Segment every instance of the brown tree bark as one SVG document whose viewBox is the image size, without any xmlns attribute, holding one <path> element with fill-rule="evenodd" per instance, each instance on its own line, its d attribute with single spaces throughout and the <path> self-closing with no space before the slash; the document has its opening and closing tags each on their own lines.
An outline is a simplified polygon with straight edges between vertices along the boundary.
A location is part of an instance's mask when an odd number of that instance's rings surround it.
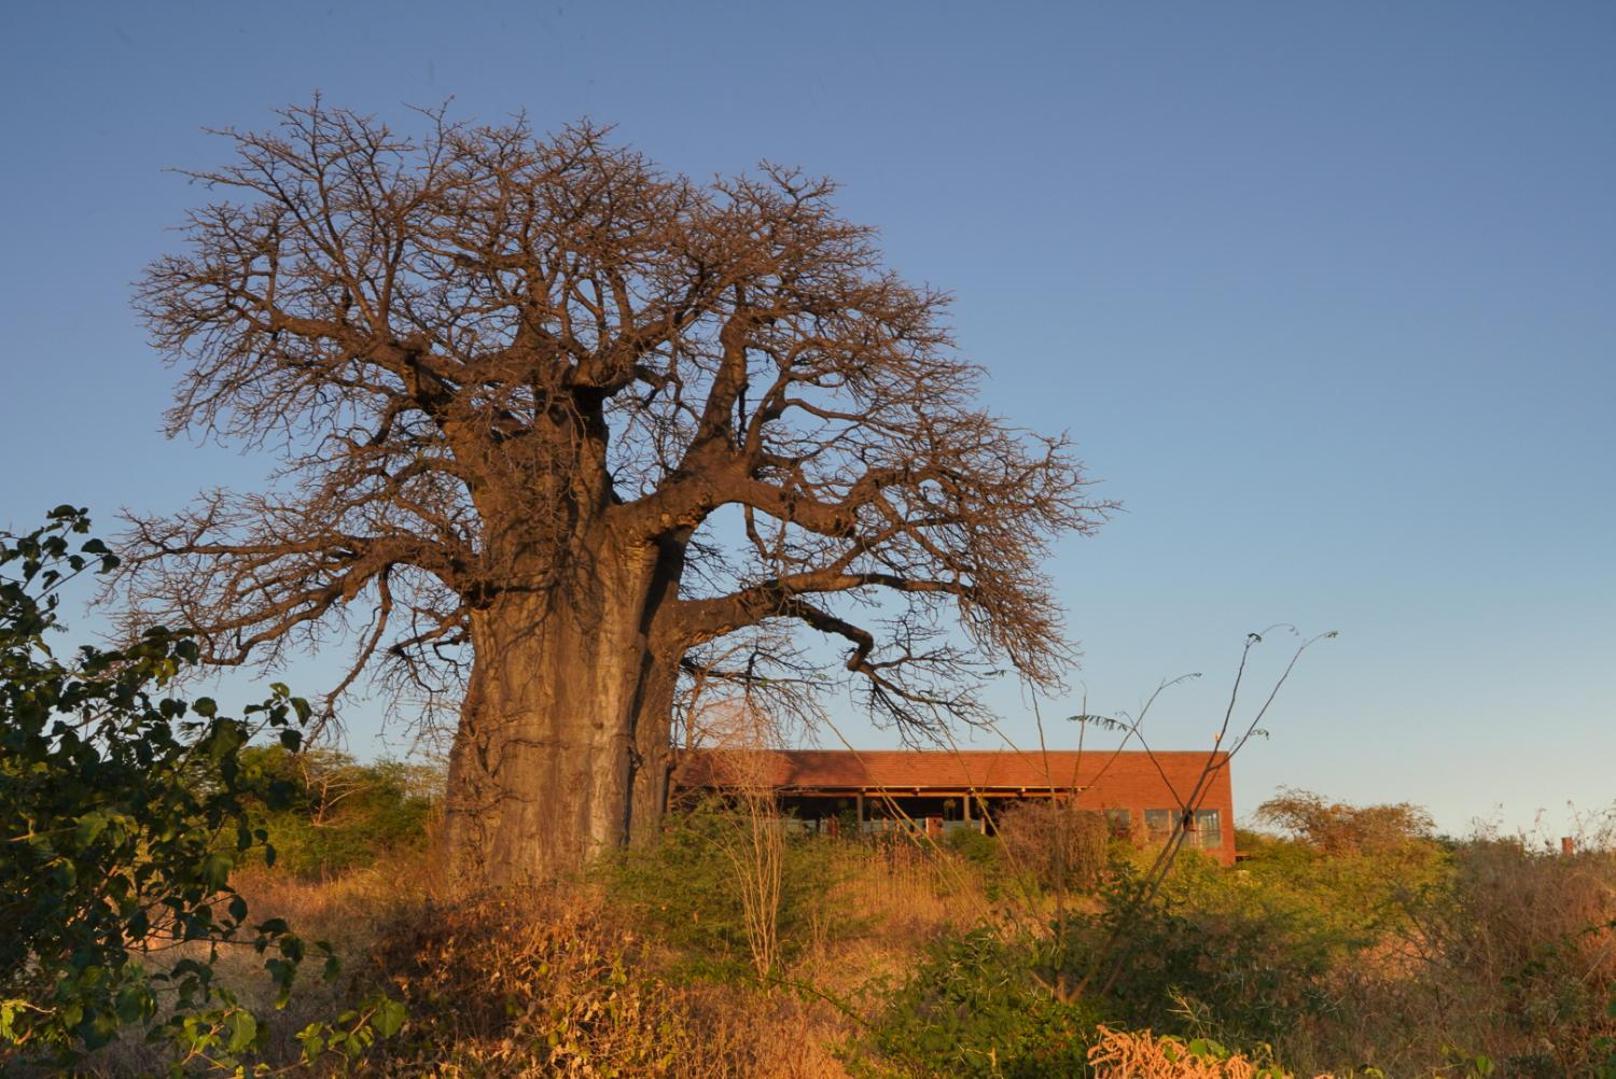
<svg viewBox="0 0 1616 1079">
<path fill-rule="evenodd" d="M 622 550 L 600 540 L 596 548 L 572 560 L 579 567 L 570 580 L 541 590 L 505 594 L 470 615 L 474 664 L 451 754 L 445 824 L 446 852 L 457 875 L 494 884 L 530 882 L 578 870 L 602 854 L 655 831 L 666 801 L 670 759 L 670 720 L 679 656 L 654 646 L 658 608 L 677 582 L 664 579 L 668 567 L 655 548 Z"/>
</svg>

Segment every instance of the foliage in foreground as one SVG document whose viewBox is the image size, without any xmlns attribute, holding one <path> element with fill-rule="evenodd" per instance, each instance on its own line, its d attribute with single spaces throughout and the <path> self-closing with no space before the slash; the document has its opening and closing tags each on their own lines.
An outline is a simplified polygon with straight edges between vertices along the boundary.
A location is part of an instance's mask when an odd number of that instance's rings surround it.
<svg viewBox="0 0 1616 1079">
<path fill-rule="evenodd" d="M 261 1023 L 213 973 L 222 946 L 251 946 L 284 1001 L 306 947 L 280 918 L 252 923 L 245 900 L 229 884 L 231 868 L 250 853 L 273 863 L 275 852 L 248 812 L 249 797 L 276 806 L 281 792 L 242 766 L 242 750 L 257 732 L 275 732 L 288 750 L 298 748 L 309 706 L 282 686 L 237 719 L 223 715 L 209 697 L 187 702 L 169 692 L 176 675 L 197 661 L 198 647 L 187 635 L 155 627 L 121 650 L 82 647 L 64 660 L 50 648 L 64 586 L 83 573 L 114 569 L 117 559 L 89 531 L 86 513 L 64 505 L 51 513 L 45 526 L 27 535 L 0 537 L 0 814 L 0 926 L 0 1062 L 49 1059 L 61 1065 L 133 1028 L 175 1044 L 179 1058 L 230 1067 L 264 1043 Z"/>
<path fill-rule="evenodd" d="M 1096 1079 L 1243 1079 L 1290 1079 L 1292 1074 L 1260 1057 L 1255 1060 L 1243 1053 L 1230 1050 L 1214 1040 L 1202 1038 L 1187 1040 L 1166 1036 L 1153 1036 L 1150 1031 L 1113 1030 L 1102 1024 L 1096 1030 L 1097 1040 L 1090 1050 L 1087 1061 Z"/>
<path fill-rule="evenodd" d="M 246 1003 L 244 968 L 214 961 L 236 943 L 286 989 L 304 949 L 280 918 L 252 922 L 229 874 L 247 858 L 271 864 L 239 879 L 331 898 L 379 857 L 397 873 L 423 857 L 429 800 L 405 770 L 293 754 L 304 706 L 283 688 L 236 720 L 167 692 L 194 653 L 185 636 L 155 630 L 124 651 L 81 650 L 64 661 L 47 648 L 62 585 L 110 556 L 82 535 L 83 515 L 64 509 L 39 533 L 6 539 L 0 558 L 0 661 L 3 665 L 0 868 L 8 884 L 0 917 L 20 931 L 0 939 L 0 1060 L 68 1061 L 123 1030 L 153 1031 L 176 1068 L 366 1060 L 391 1071 L 685 1075 L 920 1076 L 1108 1075 L 1281 1076 L 1275 1059 L 1301 1071 L 1362 1075 L 1616 1075 L 1616 855 L 1606 835 L 1568 856 L 1497 836 L 1439 843 L 1414 807 L 1344 807 L 1291 791 L 1264 815 L 1291 838 L 1245 836 L 1246 859 L 1233 871 L 1186 853 L 1158 888 L 1143 887 L 1124 845 L 1101 867 L 1093 828 L 1073 829 L 1073 846 L 972 836 L 953 850 L 797 837 L 780 843 L 768 913 L 778 965 L 756 966 L 750 868 L 730 841 L 778 824 L 705 806 L 605 873 L 605 889 L 406 902 L 343 927 L 345 951 L 371 955 L 360 984 L 393 984 L 407 1003 L 376 996 L 306 1025 L 290 1045 L 265 1046 L 268 1025 Z M 281 734 L 283 746 L 246 747 L 259 728 Z M 91 1062 L 129 1071 L 113 1046 Z M 269 853 L 278 840 L 299 854 L 288 867 Z"/>
<path fill-rule="evenodd" d="M 1356 1076 L 1606 1075 L 1616 1022 L 1605 1010 L 1613 990 L 1611 919 L 1616 865 L 1601 848 L 1568 859 L 1514 842 L 1481 839 L 1447 847 L 1417 836 L 1396 851 L 1328 853 L 1300 840 L 1267 840 L 1236 870 L 1187 856 L 1153 898 L 1130 889 L 1127 865 L 1112 865 L 1102 891 L 1034 904 L 1019 888 L 986 903 L 987 869 L 949 852 L 846 840 L 802 839 L 793 856 L 828 863 L 827 886 L 802 893 L 780 970 L 764 979 L 746 962 L 745 925 L 722 851 L 674 834 L 656 873 L 533 893 L 399 902 L 385 919 L 351 918 L 341 931 L 350 948 L 375 959 L 365 978 L 393 985 L 409 1004 L 410 1023 L 366 1062 L 402 1073 L 749 1075 L 896 1077 L 1121 1074 L 1251 1077 L 1282 1074 Z M 383 880 L 365 870 L 320 883 L 276 870 L 251 877 L 326 913 L 351 880 L 357 902 L 372 910 Z M 1115 981 L 1082 981 L 1112 925 L 1126 928 L 1125 961 Z"/>
<path fill-rule="evenodd" d="M 1037 1079 L 1041 1076 L 1083 1074 L 1088 1051 L 1094 1039 L 1099 1013 L 1086 1003 L 1059 1000 L 1046 979 L 1048 954 L 1037 940 L 983 926 L 958 937 L 945 937 L 932 946 L 913 977 L 883 998 L 877 1022 L 870 1029 L 866 1047 L 873 1057 L 913 1074 Z"/>
<path fill-rule="evenodd" d="M 1428 1076 L 1616 1076 L 1616 852 L 1599 836 L 1573 857 L 1522 841 L 1482 837 L 1456 844 L 1435 841 L 1422 815 L 1391 806 L 1360 814 L 1348 807 L 1330 807 L 1331 830 L 1290 839 L 1264 838 L 1233 871 L 1190 855 L 1182 858 L 1159 891 L 1147 892 L 1127 859 L 1114 860 L 1099 891 L 1058 904 L 1048 921 L 1012 919 L 941 937 L 895 990 L 874 995 L 864 1055 L 907 1075 L 1078 1073 L 1074 1042 L 1094 1043 L 1102 1020 L 1112 1031 L 1151 1029 L 1183 1043 L 1242 1047 L 1255 1068 L 1279 1060 L 1305 1074 Z M 1069 1054 L 1058 1066 L 1041 1054 Z"/>
</svg>

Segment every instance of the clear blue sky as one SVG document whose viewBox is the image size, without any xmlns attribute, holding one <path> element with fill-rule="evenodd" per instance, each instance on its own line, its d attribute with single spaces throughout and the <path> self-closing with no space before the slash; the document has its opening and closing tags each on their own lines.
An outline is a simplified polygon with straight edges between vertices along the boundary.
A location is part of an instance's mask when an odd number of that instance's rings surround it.
<svg viewBox="0 0 1616 1079">
<path fill-rule="evenodd" d="M 1207 680 L 1169 696 L 1152 723 L 1158 745 L 1205 745 L 1244 631 L 1282 620 L 1343 635 L 1312 652 L 1235 774 L 1242 813 L 1284 782 L 1354 801 L 1415 799 L 1452 830 L 1479 816 L 1524 826 L 1540 808 L 1557 833 L 1569 802 L 1594 810 L 1616 799 L 1616 35 L 1616 4 L 1443 4 L 307 4 L 8 4 L 0 16 L 6 155 L 0 174 L 0 320 L 7 334 L 0 395 L 0 524 L 30 525 L 48 505 L 175 507 L 206 483 L 252 483 L 266 462 L 161 439 L 156 430 L 169 384 L 128 308 L 129 281 L 175 238 L 164 230 L 203 194 L 163 168 L 217 163 L 225 148 L 201 127 L 266 124 L 269 110 L 323 91 L 331 102 L 390 115 L 453 95 L 457 114 L 491 118 L 524 108 L 541 129 L 589 115 L 671 167 L 705 177 L 769 158 L 839 177 L 848 215 L 881 227 L 891 262 L 907 276 L 953 290 L 963 349 L 990 368 L 992 406 L 1028 426 L 1071 430 L 1105 493 L 1128 507 L 1098 538 L 1063 545 L 1054 572 L 1087 656 L 1082 678 L 1094 710 L 1132 709 L 1162 676 L 1205 670 Z M 1021 739 L 1032 730 L 1015 693 L 1004 694 L 1007 729 Z M 355 748 L 379 747 L 374 715 L 353 717 Z"/>
</svg>

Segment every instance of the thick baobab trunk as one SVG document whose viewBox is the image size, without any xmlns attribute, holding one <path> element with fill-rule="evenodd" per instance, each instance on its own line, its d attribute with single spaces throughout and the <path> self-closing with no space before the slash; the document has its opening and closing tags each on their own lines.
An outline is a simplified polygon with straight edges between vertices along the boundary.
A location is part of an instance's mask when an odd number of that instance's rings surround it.
<svg viewBox="0 0 1616 1079">
<path fill-rule="evenodd" d="M 450 763 L 445 841 L 453 873 L 470 883 L 502 885 L 546 880 L 582 869 L 592 857 L 655 829 L 666 800 L 670 711 L 678 656 L 656 656 L 648 635 L 658 589 L 655 551 L 613 560 L 597 559 L 567 587 L 505 594 L 471 616 L 474 667 Z"/>
</svg>

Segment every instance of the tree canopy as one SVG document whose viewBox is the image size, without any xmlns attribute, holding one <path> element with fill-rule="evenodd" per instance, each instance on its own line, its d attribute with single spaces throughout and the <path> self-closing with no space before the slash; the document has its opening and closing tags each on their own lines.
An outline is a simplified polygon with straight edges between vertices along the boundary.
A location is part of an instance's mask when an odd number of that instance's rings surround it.
<svg viewBox="0 0 1616 1079">
<path fill-rule="evenodd" d="M 1041 686 L 1057 684 L 1072 652 L 1042 565 L 1055 535 L 1093 530 L 1110 507 L 1092 499 L 1066 438 L 1022 432 L 979 406 L 981 369 L 955 354 L 941 292 L 908 284 L 884 266 L 872 231 L 836 214 L 833 183 L 779 165 L 705 184 L 664 171 L 587 123 L 541 138 L 523 121 L 477 127 L 426 111 L 416 135 L 318 102 L 284 111 L 275 130 L 223 133 L 235 152 L 230 164 L 190 174 L 217 195 L 188 218 L 184 248 L 153 263 L 138 293 L 156 347 L 181 370 L 169 427 L 276 451 L 284 467 L 264 491 L 209 491 L 184 514 L 134 516 L 126 585 L 140 609 L 196 628 L 210 663 L 279 662 L 288 646 L 323 646 L 340 634 L 355 648 L 340 691 L 369 669 L 412 703 L 461 708 L 460 746 L 477 711 L 551 716 L 525 735 L 604 763 L 627 753 L 628 779 L 662 772 L 675 684 L 680 674 L 788 697 L 828 682 L 821 650 L 800 646 L 803 627 L 841 644 L 840 668 L 878 718 L 924 729 L 983 716 L 975 688 L 984 672 L 1011 667 Z M 614 717 L 598 737 L 557 718 L 586 708 Z M 552 686 L 545 701 L 495 675 L 496 667 Z M 562 671 L 592 671 L 593 686 L 569 690 Z"/>
</svg>

